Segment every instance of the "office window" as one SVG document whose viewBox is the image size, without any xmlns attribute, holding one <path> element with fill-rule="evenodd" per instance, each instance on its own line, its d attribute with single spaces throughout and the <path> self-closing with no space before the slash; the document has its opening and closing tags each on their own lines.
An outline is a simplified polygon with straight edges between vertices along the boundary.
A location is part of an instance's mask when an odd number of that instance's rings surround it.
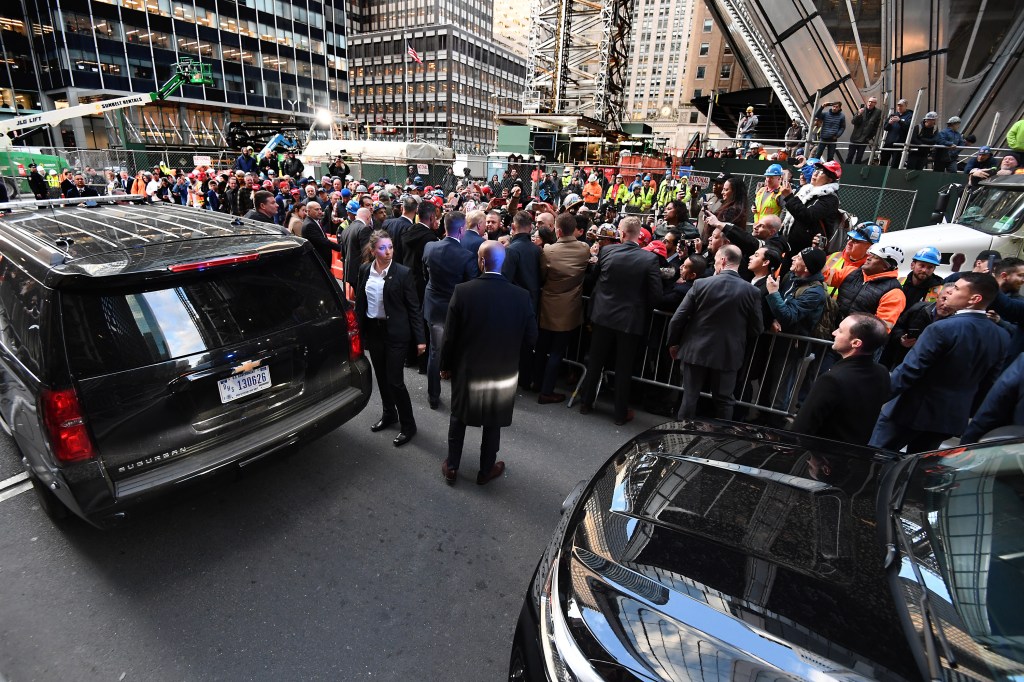
<svg viewBox="0 0 1024 682">
<path fill-rule="evenodd" d="M 732 64 L 722 64 L 720 74 L 720 78 L 727 79 L 731 77 L 731 70 Z"/>
<path fill-rule="evenodd" d="M 706 66 L 701 65 L 697 67 L 695 78 L 698 79 L 704 79 L 706 74 Z"/>
<path fill-rule="evenodd" d="M 703 29 L 702 29 L 704 33 L 708 33 L 712 32 L 712 27 L 713 23 L 712 19 L 705 19 L 703 23 Z"/>
<path fill-rule="evenodd" d="M 709 43 L 701 43 L 699 50 L 699 56 L 709 56 Z"/>
<path fill-rule="evenodd" d="M 693 99 L 699 98 L 702 97 L 702 89 L 699 88 L 694 90 Z"/>
</svg>

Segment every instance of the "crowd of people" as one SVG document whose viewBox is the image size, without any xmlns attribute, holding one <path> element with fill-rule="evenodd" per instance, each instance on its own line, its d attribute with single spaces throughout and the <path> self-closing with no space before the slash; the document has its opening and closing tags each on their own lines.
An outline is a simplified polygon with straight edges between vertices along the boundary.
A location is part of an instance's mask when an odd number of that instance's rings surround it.
<svg viewBox="0 0 1024 682">
<path fill-rule="evenodd" d="M 737 144 L 718 149 L 709 146 L 704 155 L 710 158 L 740 158 L 769 161 L 790 161 L 812 163 L 837 160 L 848 165 L 865 163 L 872 158 L 865 153 L 877 147 L 878 154 L 875 160 L 879 165 L 912 170 L 931 170 L 952 173 L 963 173 L 982 179 L 998 174 L 1009 174 L 1024 166 L 1024 118 L 1009 129 L 1005 142 L 1008 153 L 998 160 L 990 147 L 982 144 L 975 153 L 963 155 L 963 150 L 978 143 L 974 135 L 960 133 L 962 118 L 950 115 L 942 128 L 939 113 L 930 110 L 916 122 L 906 99 L 899 99 L 894 108 L 884 117 L 875 97 L 868 97 L 849 119 L 850 135 L 845 159 L 838 149 L 839 140 L 846 132 L 849 123 L 841 101 L 824 102 L 814 114 L 810 134 L 801 119 L 795 117 L 785 132 L 783 143 L 773 150 L 757 141 L 758 116 L 752 105 L 741 115 L 737 130 Z"/>
<path fill-rule="evenodd" d="M 1014 358 L 1024 350 L 1023 261 L 983 252 L 971 270 L 944 281 L 933 274 L 940 261 L 936 246 L 910 254 L 880 243 L 882 228 L 870 221 L 846 226 L 837 193 L 844 169 L 838 160 L 804 160 L 794 164 L 770 163 L 756 188 L 723 172 L 704 193 L 686 177 L 621 176 L 591 168 L 567 169 L 560 177 L 528 165 L 485 180 L 464 176 L 449 190 L 429 185 L 412 170 L 402 183 L 354 177 L 337 163 L 320 177 L 264 177 L 259 169 L 170 173 L 163 169 L 109 178 L 108 190 L 245 217 L 307 239 L 329 269 L 336 251 L 375 372 L 383 409 L 374 432 L 398 423 L 397 448 L 416 437 L 415 409 L 403 376 L 407 366 L 427 375 L 426 407 L 439 410 L 444 379 L 452 380 L 449 451 L 441 470 L 449 484 L 456 480 L 467 425 L 484 427 L 478 484 L 501 476 L 500 428 L 511 423 L 516 391 L 534 391 L 540 404 L 562 403 L 566 348 L 581 332 L 588 351 L 579 412 L 595 411 L 598 382 L 605 369 L 615 369 L 613 418 L 618 425 L 634 419 L 632 385 L 644 347 L 677 361 L 663 382 L 683 387 L 661 405 L 683 419 L 699 414 L 699 392 L 710 390 L 713 416 L 786 426 L 792 399 L 800 403 L 790 429 L 853 443 L 917 451 L 962 434 L 1001 371 L 1021 372 Z M 832 342 L 818 374 L 794 397 L 799 362 L 826 344 L 811 339 Z M 651 314 L 658 309 L 671 316 L 663 338 L 649 339 Z M 1017 418 L 1003 403 L 979 413 L 992 424 Z M 88 195 L 83 173 L 71 173 L 63 196 Z M 775 333 L 786 340 L 767 348 L 756 339 Z M 909 275 L 897 276 L 909 259 Z M 737 412 L 737 400 L 751 408 Z"/>
</svg>

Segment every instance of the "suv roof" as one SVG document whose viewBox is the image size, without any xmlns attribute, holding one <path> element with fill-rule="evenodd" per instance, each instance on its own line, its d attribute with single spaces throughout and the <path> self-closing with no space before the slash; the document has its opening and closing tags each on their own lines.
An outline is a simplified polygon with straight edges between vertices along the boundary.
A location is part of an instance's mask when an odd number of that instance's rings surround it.
<svg viewBox="0 0 1024 682">
<path fill-rule="evenodd" d="M 18 210 L 0 218 L 0 240 L 8 242 L 26 255 L 21 263 L 41 278 L 52 272 L 56 276 L 82 276 L 95 277 L 163 269 L 170 263 L 239 251 L 240 242 L 250 252 L 300 247 L 301 241 L 259 223 L 171 204 L 103 204 L 96 206 L 65 205 L 39 207 L 33 210 Z"/>
</svg>

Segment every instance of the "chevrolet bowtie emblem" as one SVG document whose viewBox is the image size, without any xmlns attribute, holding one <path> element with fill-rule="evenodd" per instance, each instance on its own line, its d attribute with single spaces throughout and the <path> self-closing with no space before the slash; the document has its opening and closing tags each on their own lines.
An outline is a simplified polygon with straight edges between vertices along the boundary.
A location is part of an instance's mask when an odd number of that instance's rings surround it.
<svg viewBox="0 0 1024 682">
<path fill-rule="evenodd" d="M 261 365 L 262 361 L 261 359 L 247 361 L 233 368 L 233 374 L 238 374 L 252 371 Z"/>
</svg>

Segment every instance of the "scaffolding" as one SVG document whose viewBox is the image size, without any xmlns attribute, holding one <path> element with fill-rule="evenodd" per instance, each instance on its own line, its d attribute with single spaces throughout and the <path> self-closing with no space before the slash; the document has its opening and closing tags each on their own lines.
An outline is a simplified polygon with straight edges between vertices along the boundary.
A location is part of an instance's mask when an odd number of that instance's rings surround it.
<svg viewBox="0 0 1024 682">
<path fill-rule="evenodd" d="M 620 129 L 624 115 L 626 82 L 635 0 L 533 0 L 531 4 L 531 23 L 527 66 L 528 82 L 523 98 L 523 109 L 526 113 L 578 115 L 594 118 L 610 129 Z"/>
</svg>

